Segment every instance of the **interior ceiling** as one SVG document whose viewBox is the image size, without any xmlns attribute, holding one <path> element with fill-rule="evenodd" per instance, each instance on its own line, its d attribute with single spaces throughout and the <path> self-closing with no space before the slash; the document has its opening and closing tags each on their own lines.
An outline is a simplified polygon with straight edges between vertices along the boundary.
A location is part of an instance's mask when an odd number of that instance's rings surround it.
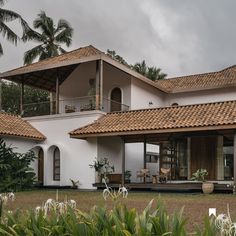
<svg viewBox="0 0 236 236">
<path fill-rule="evenodd" d="M 74 64 L 76 65 L 71 65 L 62 67 L 45 70 L 29 73 L 11 76 L 4 79 L 9 80 L 18 83 L 24 83 L 24 85 L 32 86 L 38 88 L 49 91 L 54 92 L 55 92 L 56 86 L 56 82 L 57 76 L 59 79 L 59 85 L 61 85 L 64 81 L 74 70 L 78 65 L 79 64 Z"/>
</svg>

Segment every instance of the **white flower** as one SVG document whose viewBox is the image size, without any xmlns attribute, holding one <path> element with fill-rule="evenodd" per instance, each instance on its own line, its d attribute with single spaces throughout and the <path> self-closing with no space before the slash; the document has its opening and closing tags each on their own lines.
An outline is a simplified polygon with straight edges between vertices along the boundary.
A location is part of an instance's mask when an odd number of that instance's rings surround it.
<svg viewBox="0 0 236 236">
<path fill-rule="evenodd" d="M 110 194 L 110 190 L 107 188 L 103 190 L 103 196 L 104 200 L 108 200 L 107 199 Z"/>
<path fill-rule="evenodd" d="M 128 194 L 128 190 L 123 186 L 124 187 L 120 187 L 118 191 L 119 194 L 122 194 L 123 198 L 127 198 Z"/>
<path fill-rule="evenodd" d="M 9 192 L 11 193 L 8 193 L 8 198 L 13 201 L 15 200 L 15 196 L 13 192 Z"/>
<path fill-rule="evenodd" d="M 71 208 L 75 209 L 76 207 L 76 201 L 71 199 L 72 200 L 69 200 L 68 204 Z"/>
</svg>

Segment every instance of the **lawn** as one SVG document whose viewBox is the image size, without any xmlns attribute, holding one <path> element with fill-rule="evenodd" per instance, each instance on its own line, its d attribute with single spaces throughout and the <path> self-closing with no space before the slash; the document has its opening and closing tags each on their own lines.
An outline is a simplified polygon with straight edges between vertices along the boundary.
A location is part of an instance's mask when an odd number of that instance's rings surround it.
<svg viewBox="0 0 236 236">
<path fill-rule="evenodd" d="M 204 216 L 208 214 L 208 208 L 217 208 L 217 214 L 223 213 L 227 213 L 227 204 L 229 204 L 231 216 L 236 221 L 236 196 L 232 194 L 211 194 L 213 195 L 195 194 L 160 193 L 154 192 L 134 192 L 130 191 L 127 199 L 121 200 L 130 208 L 135 208 L 141 212 L 153 197 L 157 201 L 159 197 L 165 204 L 170 215 L 174 210 L 178 210 L 184 207 L 184 216 L 188 218 L 187 228 L 192 229 L 195 223 L 202 224 Z M 73 199 L 77 202 L 77 206 L 80 210 L 88 212 L 93 205 L 104 205 L 110 208 L 115 203 L 110 200 L 105 201 L 102 196 L 102 191 L 91 191 L 63 190 L 59 190 L 59 200 L 63 201 L 66 198 Z M 38 190 L 36 191 L 16 192 L 16 198 L 13 203 L 9 203 L 7 207 L 9 210 L 13 210 L 17 208 L 24 209 L 33 209 L 44 202 L 49 198 L 55 199 L 56 195 L 56 190 Z"/>
</svg>

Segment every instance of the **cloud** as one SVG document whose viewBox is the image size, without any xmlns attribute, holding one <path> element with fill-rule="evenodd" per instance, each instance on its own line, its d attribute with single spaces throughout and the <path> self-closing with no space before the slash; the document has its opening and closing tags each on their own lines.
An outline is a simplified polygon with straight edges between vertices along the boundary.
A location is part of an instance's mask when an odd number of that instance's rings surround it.
<svg viewBox="0 0 236 236">
<path fill-rule="evenodd" d="M 55 1 L 45 0 L 38 1 L 34 0 L 9 0 L 5 7 L 16 11 L 22 15 L 28 22 L 32 22 L 41 9 L 43 10 L 56 21 L 60 18 L 64 18 L 70 22 L 75 31 L 73 41 L 72 49 L 91 44 L 102 50 L 110 49 L 114 49 L 130 63 L 134 63 L 143 59 L 147 61 L 149 65 L 155 65 L 162 68 L 164 72 L 171 76 L 190 74 L 218 70 L 236 63 L 235 58 L 236 27 L 234 25 L 236 18 L 234 11 L 236 7 L 236 2 L 233 0 L 221 1 L 223 0 L 200 0 L 196 1 L 182 0 L 177 1 L 169 0 L 151 0 L 147 1 L 133 0 L 98 0 L 79 1 L 75 0 L 59 0 Z M 34 44 L 25 44 L 19 43 L 18 47 L 14 47 L 7 42 L 3 41 L 5 55 L 0 58 L 0 71 L 2 71 L 22 65 L 23 52 L 27 50 Z M 18 30 L 19 26 L 14 26 Z"/>
</svg>

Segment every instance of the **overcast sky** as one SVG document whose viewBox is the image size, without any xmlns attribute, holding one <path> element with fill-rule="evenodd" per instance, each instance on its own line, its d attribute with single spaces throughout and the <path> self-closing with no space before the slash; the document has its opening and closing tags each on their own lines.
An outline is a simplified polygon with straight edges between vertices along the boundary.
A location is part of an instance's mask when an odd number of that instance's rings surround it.
<svg viewBox="0 0 236 236">
<path fill-rule="evenodd" d="M 220 70 L 226 67 L 236 64 L 236 13 L 235 15 L 236 4 L 236 0 L 132 0 L 17 0 L 8 0 L 4 8 L 13 10 L 19 13 L 32 27 L 32 22 L 36 17 L 40 10 L 44 10 L 48 16 L 52 17 L 57 22 L 58 18 L 63 18 L 70 22 L 74 29 L 73 46 L 66 50 L 70 50 L 91 44 L 104 51 L 109 48 L 114 50 L 123 57 L 130 63 L 134 63 L 145 59 L 149 65 L 154 65 L 161 68 L 170 77 L 189 74 Z M 30 43 L 25 44 L 19 43 L 17 47 L 4 40 L 0 37 L 4 50 L 4 56 L 0 57 L 0 72 L 23 65 L 23 53 L 34 45 Z M 10 25 L 20 33 L 20 28 L 18 24 Z"/>
</svg>

